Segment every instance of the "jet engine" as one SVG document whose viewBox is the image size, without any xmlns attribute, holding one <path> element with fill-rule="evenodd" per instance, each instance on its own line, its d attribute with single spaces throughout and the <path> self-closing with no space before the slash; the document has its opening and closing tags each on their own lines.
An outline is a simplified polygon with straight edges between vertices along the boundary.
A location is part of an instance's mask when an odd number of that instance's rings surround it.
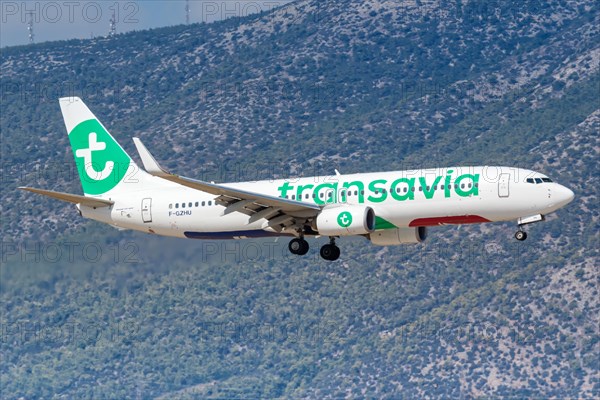
<svg viewBox="0 0 600 400">
<path fill-rule="evenodd" d="M 346 205 L 342 206 L 325 207 L 316 218 L 316 227 L 320 235 L 327 236 L 343 236 L 368 234 L 374 231 L 375 227 L 375 214 L 372 208 L 367 206 L 353 205 Z"/>
<path fill-rule="evenodd" d="M 415 228 L 398 228 L 394 229 L 378 230 L 370 234 L 369 237 L 371 241 L 374 245 L 385 246 L 405 244 L 412 244 L 422 242 L 427 238 L 427 227 L 417 227 Z"/>
</svg>

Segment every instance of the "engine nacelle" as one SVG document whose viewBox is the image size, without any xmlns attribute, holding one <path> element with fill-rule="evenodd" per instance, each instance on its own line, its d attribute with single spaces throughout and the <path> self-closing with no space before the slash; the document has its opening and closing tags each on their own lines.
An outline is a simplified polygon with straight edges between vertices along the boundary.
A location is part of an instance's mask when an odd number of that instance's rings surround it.
<svg viewBox="0 0 600 400">
<path fill-rule="evenodd" d="M 316 227 L 320 235 L 327 236 L 342 236 L 368 234 L 374 231 L 375 227 L 375 214 L 372 208 L 367 206 L 351 205 L 325 207 L 316 218 Z"/>
<path fill-rule="evenodd" d="M 370 234 L 369 238 L 374 245 L 385 246 L 405 244 L 411 244 L 423 242 L 427 237 L 427 227 L 417 227 L 415 228 L 401 228 L 381 230 L 376 231 Z"/>
</svg>

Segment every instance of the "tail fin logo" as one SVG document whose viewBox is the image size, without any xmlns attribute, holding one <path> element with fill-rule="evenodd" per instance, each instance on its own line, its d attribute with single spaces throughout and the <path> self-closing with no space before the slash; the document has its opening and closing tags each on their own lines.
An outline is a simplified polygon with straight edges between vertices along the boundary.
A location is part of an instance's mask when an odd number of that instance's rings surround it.
<svg viewBox="0 0 600 400">
<path fill-rule="evenodd" d="M 73 129 L 69 135 L 70 140 L 82 186 L 85 194 L 99 195 L 107 192 L 114 188 L 124 177 L 131 162 L 130 158 L 96 119 L 91 119 L 82 122 Z"/>
<path fill-rule="evenodd" d="M 83 158 L 85 167 L 86 165 L 85 172 L 88 177 L 96 181 L 102 181 L 108 177 L 114 166 L 114 162 L 110 161 L 106 162 L 104 168 L 100 171 L 96 171 L 92 162 L 92 152 L 104 150 L 106 149 L 106 142 L 97 142 L 97 133 L 91 132 L 88 136 L 89 148 L 85 149 L 78 149 L 75 153 L 76 157 Z M 93 170 L 91 174 L 88 166 Z"/>
</svg>

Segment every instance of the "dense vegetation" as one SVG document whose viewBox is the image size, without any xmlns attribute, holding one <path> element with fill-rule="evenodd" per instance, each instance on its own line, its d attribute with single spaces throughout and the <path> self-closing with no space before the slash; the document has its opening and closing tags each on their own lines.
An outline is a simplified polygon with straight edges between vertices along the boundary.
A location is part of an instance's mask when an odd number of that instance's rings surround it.
<svg viewBox="0 0 600 400">
<path fill-rule="evenodd" d="M 539 2 L 426 2 L 301 1 L 267 14 L 215 23 L 135 32 L 109 39 L 59 42 L 3 49 L 0 60 L 1 87 L 2 263 L 0 271 L 0 398 L 239 398 L 558 397 L 600 397 L 598 324 L 599 172 L 600 87 L 597 1 Z M 306 258 L 288 255 L 285 240 L 210 242 L 174 240 L 121 231 L 79 218 L 74 208 L 15 190 L 22 184 L 78 193 L 80 188 L 56 98 L 68 94 L 80 95 L 131 154 L 136 154 L 129 138 L 136 134 L 174 171 L 220 182 L 331 173 L 336 167 L 344 173 L 459 164 L 512 165 L 540 170 L 576 191 L 576 201 L 530 230 L 530 240 L 517 244 L 512 238 L 514 224 L 438 228 L 419 246 L 377 248 L 362 239 L 341 240 L 342 260 L 330 264 L 317 257 L 318 239 Z"/>
</svg>

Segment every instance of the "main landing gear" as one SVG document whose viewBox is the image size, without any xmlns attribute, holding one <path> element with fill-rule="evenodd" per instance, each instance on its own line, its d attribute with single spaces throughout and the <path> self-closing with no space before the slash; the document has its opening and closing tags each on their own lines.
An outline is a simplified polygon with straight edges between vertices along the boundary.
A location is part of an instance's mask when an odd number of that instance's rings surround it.
<svg viewBox="0 0 600 400">
<path fill-rule="evenodd" d="M 335 245 L 335 239 L 334 237 L 330 237 L 330 243 L 328 244 L 323 245 L 320 250 L 320 254 L 323 259 L 330 261 L 334 261 L 338 259 L 340 255 L 340 251 L 339 247 Z"/>
<path fill-rule="evenodd" d="M 307 241 L 302 237 L 298 238 L 295 238 L 290 241 L 288 247 L 290 251 L 292 254 L 301 255 L 305 255 L 308 251 L 309 249 L 309 245 Z"/>
<path fill-rule="evenodd" d="M 339 247 L 335 243 L 335 237 L 330 237 L 330 243 L 323 245 L 320 250 L 320 254 L 323 259 L 330 261 L 334 261 L 338 259 L 340 255 L 340 251 Z M 288 247 L 292 254 L 301 255 L 305 255 L 309 249 L 309 245 L 307 241 L 302 237 L 298 238 L 295 238 L 290 241 Z"/>
</svg>

